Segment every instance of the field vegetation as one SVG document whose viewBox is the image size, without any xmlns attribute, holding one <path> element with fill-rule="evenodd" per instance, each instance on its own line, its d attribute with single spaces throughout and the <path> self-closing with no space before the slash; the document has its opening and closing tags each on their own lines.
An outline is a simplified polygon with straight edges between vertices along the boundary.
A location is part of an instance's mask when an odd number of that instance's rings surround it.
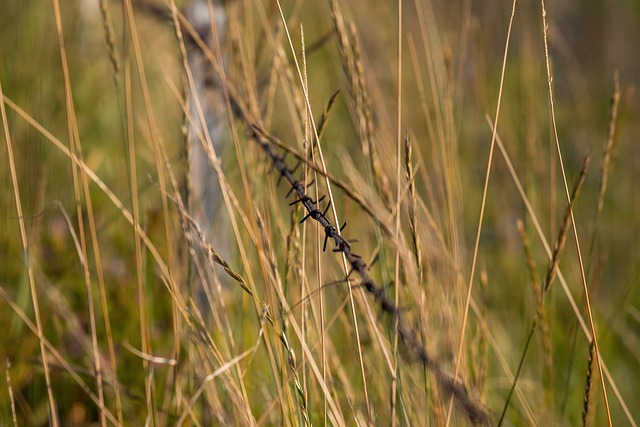
<svg viewBox="0 0 640 427">
<path fill-rule="evenodd" d="M 224 41 L 208 46 L 185 18 L 186 0 L 4 0 L 0 17 L 0 362 L 0 424 L 5 425 L 516 425 L 636 425 L 640 417 L 640 162 L 637 90 L 640 78 L 640 8 L 636 1 L 501 1 L 229 0 Z M 223 104 L 224 140 L 206 158 L 224 194 L 213 219 L 225 232 L 206 231 L 190 207 L 186 144 L 198 112 L 188 109 L 192 75 L 184 56 L 199 48 L 210 63 Z"/>
</svg>

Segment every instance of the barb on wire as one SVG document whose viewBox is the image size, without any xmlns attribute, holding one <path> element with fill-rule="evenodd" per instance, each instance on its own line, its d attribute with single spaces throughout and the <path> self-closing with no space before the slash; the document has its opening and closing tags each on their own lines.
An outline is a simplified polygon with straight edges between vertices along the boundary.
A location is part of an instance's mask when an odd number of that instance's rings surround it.
<svg viewBox="0 0 640 427">
<path fill-rule="evenodd" d="M 322 211 L 319 207 L 319 203 L 323 200 L 324 196 L 316 201 L 307 195 L 305 184 L 294 177 L 294 170 L 287 165 L 283 156 L 278 155 L 271 144 L 279 147 L 281 143 L 258 125 L 250 123 L 251 136 L 263 149 L 280 175 L 279 182 L 283 179 L 287 181 L 291 187 L 287 196 L 294 192 L 297 198 L 291 205 L 299 203 L 303 205 L 307 212 L 301 223 L 311 218 L 318 222 L 324 229 L 325 235 L 323 250 L 326 250 L 327 241 L 331 239 L 335 244 L 334 252 L 342 252 L 353 270 L 357 272 L 361 280 L 361 285 L 372 295 L 379 304 L 383 312 L 392 318 L 398 324 L 398 333 L 401 340 L 410 352 L 432 372 L 442 390 L 453 396 L 460 407 L 472 423 L 485 425 L 489 423 L 489 417 L 487 409 L 480 403 L 471 397 L 463 383 L 453 378 L 443 370 L 435 359 L 429 354 L 408 324 L 395 302 L 386 295 L 384 289 L 380 286 L 369 276 L 367 263 L 361 257 L 352 251 L 353 240 L 347 240 L 340 233 L 345 227 L 346 223 L 339 229 L 331 223 L 326 214 L 330 206 L 330 201 Z"/>
</svg>

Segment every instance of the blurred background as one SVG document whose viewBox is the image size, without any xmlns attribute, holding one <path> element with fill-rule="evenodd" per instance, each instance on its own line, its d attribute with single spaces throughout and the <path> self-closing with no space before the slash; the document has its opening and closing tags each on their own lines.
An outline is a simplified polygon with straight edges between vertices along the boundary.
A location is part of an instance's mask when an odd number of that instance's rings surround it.
<svg viewBox="0 0 640 427">
<path fill-rule="evenodd" d="M 187 283 L 188 249 L 172 204 L 167 212 L 159 185 L 157 140 L 161 142 L 181 186 L 184 181 L 185 118 L 181 99 L 184 87 L 182 57 L 169 6 L 163 1 L 132 1 L 146 83 L 141 81 L 123 3 L 107 0 L 115 48 L 110 48 L 98 0 L 68 0 L 59 3 L 73 109 L 65 101 L 65 83 L 53 2 L 7 0 L 0 15 L 0 77 L 28 241 L 45 335 L 93 390 L 92 355 L 87 346 L 91 322 L 78 241 L 78 211 L 87 215 L 86 196 L 77 199 L 70 159 L 51 140 L 68 147 L 72 138 L 81 145 L 84 162 L 128 210 L 139 209 L 141 226 L 181 283 Z M 632 0 L 551 1 L 545 2 L 556 127 L 570 190 L 588 153 L 592 159 L 574 211 L 600 351 L 615 384 L 607 389 L 613 425 L 635 425 L 640 418 L 640 290 L 640 156 L 637 90 L 640 80 L 640 2 Z M 411 139 L 425 272 L 408 271 L 405 278 L 425 277 L 412 291 L 434 286 L 425 305 L 409 298 L 401 303 L 429 337 L 423 339 L 449 372 L 453 372 L 492 136 L 486 116 L 495 117 L 512 2 L 409 0 L 403 2 L 401 134 Z M 463 378 L 497 421 L 511 384 L 502 362 L 515 372 L 529 332 L 549 259 L 502 155 L 495 149 L 472 294 L 484 313 L 471 315 L 466 331 Z M 567 204 L 552 126 L 540 1 L 519 1 L 515 7 L 497 130 L 551 248 L 556 240 Z M 123 342 L 140 349 L 139 282 L 145 287 L 149 334 L 157 354 L 175 354 L 175 309 L 152 254 L 137 251 L 130 223 L 94 181 L 89 187 L 124 400 L 125 425 L 145 421 L 145 388 L 150 375 Z M 514 398 L 506 420 L 516 425 L 603 425 L 607 422 L 597 370 L 589 359 L 589 343 L 559 282 L 544 297 L 545 318 L 535 334 L 519 380 L 520 401 Z M 282 6 L 299 60 L 303 28 L 310 102 L 317 122 L 333 93 L 340 90 L 322 139 L 329 172 L 347 183 L 386 221 L 385 199 L 362 145 L 361 111 L 340 50 L 329 1 L 283 0 Z M 0 361 L 6 362 L 10 384 L 0 380 L 0 424 L 11 424 L 13 401 L 19 425 L 48 425 L 48 403 L 38 339 L 17 313 L 35 319 L 4 133 L 0 159 L 0 328 Z M 243 95 L 258 97 L 269 131 L 301 150 L 304 131 L 299 83 L 275 1 L 236 0 L 231 7 L 228 69 Z M 338 6 L 357 45 L 379 167 L 395 196 L 397 112 L 397 2 L 339 1 Z M 291 210 L 258 145 L 242 139 L 245 132 L 239 129 L 241 143 L 230 144 L 220 153 L 230 185 L 247 211 L 257 205 L 265 216 L 277 263 L 286 281 Z M 384 285 L 393 280 L 393 246 L 358 205 L 339 191 L 335 202 L 351 236 L 361 239 L 357 251 L 368 260 L 380 241 L 383 248 L 374 275 Z M 61 425 L 86 425 L 100 422 L 98 407 L 58 363 L 52 361 L 52 377 Z M 243 323 L 252 306 L 238 287 L 224 289 L 231 329 L 211 334 L 237 337 L 239 350 L 252 345 L 261 322 Z M 258 386 L 270 370 L 257 366 L 245 397 L 256 419 L 270 425 L 296 424 L 301 420 L 267 408 L 278 387 Z M 388 406 L 376 406 L 389 395 L 370 365 L 366 373 L 375 412 L 347 399 L 339 402 L 348 424 L 367 419 L 366 411 L 380 413 L 378 421 L 389 421 Z M 588 317 L 572 230 L 559 264 L 581 316 Z M 174 423 L 181 411 L 171 412 L 176 376 L 159 367 L 155 383 L 160 425 Z M 315 423 L 323 424 L 322 398 L 303 359 L 299 372 L 304 376 Z M 421 412 L 411 410 L 398 422 L 442 424 L 436 403 Z M 248 229 L 235 236 L 239 247 L 249 247 L 249 259 L 258 266 L 261 248 Z M 339 256 L 328 253 L 321 255 L 329 266 L 324 281 L 341 280 Z M 327 319 L 345 294 L 332 288 L 327 291 Z M 338 347 L 353 337 L 346 321 L 332 337 Z M 585 383 L 592 381 L 590 417 L 584 418 Z M 99 351 L 107 358 L 106 330 L 97 325 Z M 356 397 L 363 386 L 355 362 L 351 369 Z M 517 224 L 521 220 L 531 249 L 528 259 Z M 217 396 L 220 403 L 239 424 L 252 423 L 233 416 L 232 404 Z M 88 261 L 92 285 L 98 286 L 94 255 Z M 403 205 L 403 231 L 409 237 L 408 207 Z M 317 254 L 320 248 L 310 240 L 300 251 Z M 246 272 L 238 252 L 228 262 Z M 200 426 L 222 421 L 202 414 Z M 300 291 L 291 291 L 290 306 L 301 298 Z M 189 400 L 199 382 L 183 389 Z M 129 140 L 136 140 L 132 171 Z M 406 393 L 421 383 L 408 381 Z M 115 410 L 109 390 L 106 406 Z M 137 177 L 136 191 L 132 192 L 132 173 Z M 189 371 L 184 382 L 199 377 Z M 97 287 L 92 298 L 99 307 Z M 279 69 L 273 63 L 288 59 Z"/>
</svg>

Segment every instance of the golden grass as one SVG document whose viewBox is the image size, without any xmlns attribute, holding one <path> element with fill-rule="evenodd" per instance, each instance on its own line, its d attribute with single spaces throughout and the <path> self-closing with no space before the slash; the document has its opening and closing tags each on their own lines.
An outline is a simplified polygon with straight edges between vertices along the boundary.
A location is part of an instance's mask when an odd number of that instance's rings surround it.
<svg viewBox="0 0 640 427">
<path fill-rule="evenodd" d="M 0 423 L 18 425 L 448 425 L 486 424 L 543 425 L 635 425 L 640 412 L 631 404 L 638 391 L 637 358 L 609 322 L 624 322 L 639 302 L 634 272 L 636 198 L 631 161 L 637 152 L 627 132 L 630 97 L 625 73 L 616 74 L 608 117 L 602 108 L 611 85 L 567 66 L 571 52 L 560 38 L 571 29 L 558 10 L 516 1 L 479 8 L 471 2 L 389 2 L 375 6 L 361 2 L 233 1 L 228 6 L 228 35 L 222 44 L 197 32 L 183 14 L 186 1 L 100 1 L 93 16 L 77 2 L 54 1 L 39 7 L 7 8 L 21 31 L 0 24 L 0 101 L 5 149 L 0 156 L 0 206 L 7 212 L 0 225 L 0 314 L 6 337 L 0 339 L 6 382 L 0 393 Z M 184 136 L 206 119 L 206 99 L 189 100 L 199 83 L 187 58 L 197 51 L 218 77 L 227 145 L 216 145 L 208 131 L 195 134 L 222 191 L 217 217 L 227 218 L 226 237 L 206 232 L 185 192 Z M 588 151 L 599 166 L 599 176 L 579 163 Z M 32 88 L 26 83 L 37 74 L 43 79 Z M 590 242 L 583 258 L 579 240 Z M 578 182 L 572 195 L 567 182 Z M 41 53 L 56 45 L 55 55 Z"/>
</svg>

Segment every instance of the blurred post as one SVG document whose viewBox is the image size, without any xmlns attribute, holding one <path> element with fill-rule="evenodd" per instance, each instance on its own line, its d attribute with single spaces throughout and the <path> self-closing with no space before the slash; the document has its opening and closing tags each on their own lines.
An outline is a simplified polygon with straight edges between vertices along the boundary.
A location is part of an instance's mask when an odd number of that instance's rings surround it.
<svg viewBox="0 0 640 427">
<path fill-rule="evenodd" d="M 188 89 L 188 134 L 187 149 L 188 165 L 186 201 L 190 214 L 203 231 L 207 241 L 223 258 L 228 260 L 231 248 L 225 210 L 218 176 L 211 162 L 220 161 L 229 137 L 229 120 L 219 71 L 225 67 L 224 43 L 227 25 L 227 0 L 190 0 L 186 10 L 186 17 L 201 40 L 206 46 L 205 50 L 196 38 L 186 37 L 193 42 L 188 44 L 187 56 L 188 64 L 193 80 Z M 198 252 L 198 259 L 192 270 L 192 284 L 203 284 L 194 288 L 201 310 L 205 305 L 204 296 L 212 303 L 210 291 L 211 284 L 224 282 L 223 275 L 214 275 L 209 266 L 208 254 Z M 219 62 L 220 67 L 215 67 L 212 58 Z"/>
</svg>

